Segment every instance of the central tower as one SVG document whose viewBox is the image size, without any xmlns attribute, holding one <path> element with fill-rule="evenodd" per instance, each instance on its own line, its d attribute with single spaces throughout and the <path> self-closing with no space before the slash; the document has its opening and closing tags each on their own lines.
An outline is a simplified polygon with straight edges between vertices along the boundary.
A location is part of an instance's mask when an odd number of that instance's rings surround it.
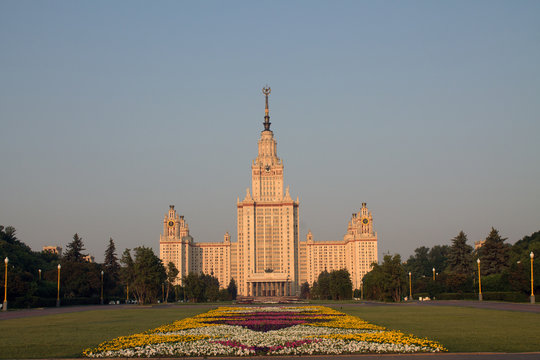
<svg viewBox="0 0 540 360">
<path fill-rule="evenodd" d="M 270 121 L 268 100 L 271 90 L 268 86 L 262 89 L 265 96 L 265 106 L 264 127 L 258 142 L 258 155 L 251 165 L 252 171 L 252 183 L 251 190 L 246 188 L 246 196 L 241 202 L 238 198 L 237 207 L 238 226 L 237 271 L 239 293 L 246 296 L 283 296 L 297 294 L 299 275 L 298 262 L 299 253 L 298 230 L 299 217 L 298 210 L 299 202 L 291 199 L 288 187 L 283 193 L 283 164 L 277 155 L 277 144 L 273 133 L 270 129 Z"/>
</svg>

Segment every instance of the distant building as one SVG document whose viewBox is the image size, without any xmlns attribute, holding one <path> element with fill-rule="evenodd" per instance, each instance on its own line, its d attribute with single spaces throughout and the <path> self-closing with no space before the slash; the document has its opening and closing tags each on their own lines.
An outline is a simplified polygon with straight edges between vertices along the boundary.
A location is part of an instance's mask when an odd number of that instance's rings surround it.
<svg viewBox="0 0 540 360">
<path fill-rule="evenodd" d="M 58 246 L 44 246 L 41 251 L 48 252 L 53 254 L 57 254 L 60 258 L 62 255 L 62 247 Z"/>
<path fill-rule="evenodd" d="M 314 241 L 310 230 L 304 242 L 299 240 L 299 199 L 293 200 L 287 186 L 284 193 L 284 166 L 277 154 L 277 143 L 270 128 L 268 104 L 269 87 L 262 91 L 266 97 L 264 129 L 258 142 L 258 155 L 252 162 L 252 183 L 243 200 L 237 199 L 237 241 L 232 243 L 228 232 L 224 236 L 223 242 L 195 243 L 189 232 L 188 225 L 183 216 L 178 216 L 172 204 L 163 220 L 163 232 L 160 238 L 160 257 L 165 265 L 172 261 L 179 270 L 177 283 L 190 272 L 210 274 L 218 278 L 221 288 L 227 287 L 231 277 L 236 280 L 239 295 L 250 296 L 279 296 L 299 294 L 301 284 L 306 281 L 312 285 L 322 271 L 345 269 L 349 271 L 354 289 L 360 288 L 363 276 L 371 270 L 371 264 L 377 261 L 377 235 L 373 227 L 373 218 L 365 202 L 358 213 L 353 214 L 343 239 L 338 241 Z"/>
<path fill-rule="evenodd" d="M 479 241 L 475 241 L 474 246 L 475 244 L 474 249 L 477 250 L 483 246 L 485 242 L 485 240 L 481 240 Z"/>
<path fill-rule="evenodd" d="M 89 255 L 85 255 L 83 258 L 83 260 L 89 263 L 94 263 L 95 259 L 94 256 Z"/>
</svg>

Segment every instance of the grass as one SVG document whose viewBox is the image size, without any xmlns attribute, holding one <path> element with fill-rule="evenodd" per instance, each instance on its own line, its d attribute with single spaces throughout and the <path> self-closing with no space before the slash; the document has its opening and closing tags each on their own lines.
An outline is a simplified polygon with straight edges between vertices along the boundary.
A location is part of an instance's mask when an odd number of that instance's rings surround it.
<svg viewBox="0 0 540 360">
<path fill-rule="evenodd" d="M 453 306 L 416 306 L 412 305 L 384 306 L 343 306 L 342 310 L 339 306 L 335 305 L 331 307 L 379 325 L 439 341 L 451 352 L 535 352 L 540 351 L 540 313 L 532 313 L 483 309 Z"/>
<path fill-rule="evenodd" d="M 208 311 L 211 307 L 191 307 L 185 306 L 171 307 L 158 306 L 129 309 L 101 310 L 4 320 L 0 321 L 0 358 L 45 358 L 80 357 L 83 350 L 107 340 L 123 335 L 127 335 L 139 332 L 186 317 Z"/>
<path fill-rule="evenodd" d="M 452 352 L 525 352 L 540 351 L 539 334 L 540 314 L 480 309 L 454 306 L 410 306 L 406 305 L 390 306 L 352 306 L 343 304 L 343 308 L 335 303 L 329 306 L 379 325 L 439 341 Z M 83 350 L 115 337 L 141 332 L 175 320 L 205 312 L 211 308 L 207 306 L 187 306 L 161 306 L 126 309 L 101 310 L 33 317 L 0 321 L 0 358 L 54 358 L 79 357 Z"/>
</svg>

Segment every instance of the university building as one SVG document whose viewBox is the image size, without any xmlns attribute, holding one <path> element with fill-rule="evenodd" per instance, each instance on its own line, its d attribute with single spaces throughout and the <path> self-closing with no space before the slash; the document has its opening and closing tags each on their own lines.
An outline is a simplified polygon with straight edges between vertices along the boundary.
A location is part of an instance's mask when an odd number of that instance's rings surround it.
<svg viewBox="0 0 540 360">
<path fill-rule="evenodd" d="M 377 261 L 377 235 L 373 228 L 373 218 L 364 202 L 359 212 L 353 214 L 342 240 L 315 241 L 312 232 L 308 232 L 305 242 L 300 240 L 299 229 L 299 199 L 293 200 L 287 186 L 284 191 L 284 166 L 277 154 L 277 143 L 271 130 L 268 102 L 269 88 L 263 88 L 266 102 L 263 128 L 258 143 L 258 154 L 251 164 L 252 181 L 242 200 L 237 199 L 237 241 L 231 242 L 230 235 L 226 232 L 222 242 L 195 242 L 189 232 L 189 228 L 184 216 L 178 215 L 172 204 L 163 220 L 163 232 L 160 238 L 160 257 L 165 265 L 172 261 L 179 270 L 178 283 L 191 272 L 210 274 L 218 278 L 222 288 L 227 287 L 231 278 L 236 280 L 239 295 L 250 296 L 285 296 L 298 294 L 301 284 L 307 281 L 311 286 L 322 271 L 347 269 L 351 275 L 354 289 L 360 288 L 363 275 L 370 271 L 372 263 Z"/>
</svg>

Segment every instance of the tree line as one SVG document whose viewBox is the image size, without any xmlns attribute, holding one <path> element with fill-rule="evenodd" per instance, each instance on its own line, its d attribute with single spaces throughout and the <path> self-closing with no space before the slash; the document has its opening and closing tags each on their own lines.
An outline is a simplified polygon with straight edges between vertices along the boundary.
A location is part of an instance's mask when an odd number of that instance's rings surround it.
<svg viewBox="0 0 540 360">
<path fill-rule="evenodd" d="M 413 297 L 424 296 L 453 299 L 477 298 L 478 288 L 478 258 L 480 262 L 480 269 L 482 292 L 489 295 L 495 300 L 527 301 L 531 291 L 530 252 L 540 255 L 540 231 L 524 237 L 513 245 L 506 243 L 507 238 L 502 237 L 494 227 L 477 250 L 467 243 L 467 236 L 462 230 L 451 241 L 451 245 L 439 245 L 429 248 L 424 246 L 417 248 L 407 261 L 403 262 L 399 254 L 391 255 L 386 253 L 381 264 L 374 263 L 371 271 L 363 277 L 364 298 L 383 301 L 400 301 L 409 296 L 409 272 L 411 276 L 411 285 Z M 537 278 L 540 274 L 540 266 L 535 266 L 533 276 Z M 540 290 L 537 284 L 534 292 Z"/>
<path fill-rule="evenodd" d="M 46 251 L 36 252 L 16 237 L 16 230 L 12 227 L 0 226 L 0 259 L 8 258 L 8 303 L 10 308 L 19 308 L 45 306 L 56 306 L 58 273 L 60 271 L 60 297 L 62 305 L 89 304 L 97 304 L 101 302 L 136 302 L 140 304 L 173 301 L 223 301 L 235 299 L 237 294 L 236 284 L 233 278 L 226 289 L 220 289 L 219 280 L 212 275 L 200 274 L 190 274 L 182 279 L 184 286 L 178 285 L 177 279 L 179 272 L 174 263 L 170 262 L 166 265 L 156 256 L 151 248 L 140 246 L 133 249 L 126 249 L 118 259 L 114 240 L 110 238 L 104 254 L 104 262 L 100 264 L 86 261 L 86 257 L 83 239 L 76 233 L 66 247 L 65 253 L 61 256 Z M 4 279 L 5 266 L 3 266 L 0 275 Z M 5 284 L 2 280 L 2 291 Z"/>
</svg>

